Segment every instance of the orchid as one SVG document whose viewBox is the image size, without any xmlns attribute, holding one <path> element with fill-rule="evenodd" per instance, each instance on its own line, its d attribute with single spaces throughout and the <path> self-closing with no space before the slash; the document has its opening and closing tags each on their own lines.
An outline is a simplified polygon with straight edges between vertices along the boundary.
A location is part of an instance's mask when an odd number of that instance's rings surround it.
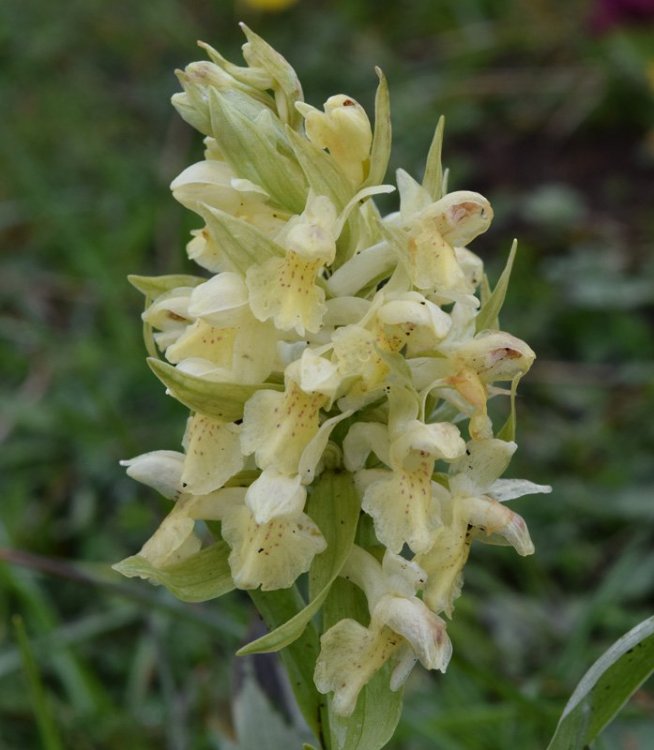
<svg viewBox="0 0 654 750">
<path fill-rule="evenodd" d="M 320 110 L 303 101 L 302 87 L 289 63 L 246 27 L 245 66 L 236 66 L 202 43 L 211 61 L 193 63 L 177 74 L 184 90 L 172 99 L 182 117 L 205 136 L 205 159 L 184 169 L 171 185 L 174 198 L 201 218 L 185 249 L 199 268 L 199 276 L 132 277 L 147 298 L 143 318 L 150 365 L 170 395 L 191 409 L 180 451 L 155 450 L 124 462 L 128 474 L 174 502 L 169 513 L 139 552 L 115 566 L 124 574 L 145 577 L 193 600 L 244 588 L 263 606 L 271 632 L 245 650 L 289 649 L 288 662 L 299 677 L 294 689 L 307 721 L 329 749 L 347 750 L 348 726 L 373 721 L 375 708 L 359 697 L 377 684 L 401 702 L 401 688 L 415 663 L 444 672 L 453 651 L 441 613 L 451 617 L 473 540 L 512 545 L 520 556 L 534 551 L 525 520 L 503 503 L 526 494 L 550 492 L 550 487 L 502 477 L 515 450 L 515 392 L 536 356 L 527 343 L 500 328 L 499 318 L 514 252 L 494 290 L 484 276 L 483 261 L 466 246 L 489 227 L 494 214 L 487 199 L 473 191 L 448 192 L 440 160 L 442 127 L 437 128 L 422 184 L 398 169 L 399 210 L 383 217 L 373 198 L 394 188 L 383 183 L 390 153 L 388 86 L 381 72 L 373 125 L 361 105 L 344 93 L 331 96 Z M 504 398 L 510 413 L 504 427 L 493 424 L 487 404 L 491 398 Z M 302 649 L 292 650 L 304 633 L 309 633 Z M 305 598 L 297 580 L 306 575 Z"/>
<path fill-rule="evenodd" d="M 365 627 L 353 619 L 343 619 L 324 633 L 321 639 L 321 652 L 316 665 L 315 678 L 318 690 L 323 693 L 334 692 L 333 710 L 342 715 L 350 715 L 354 710 L 358 694 L 374 673 L 390 658 L 396 663 L 389 683 L 392 690 L 399 690 L 418 659 L 427 668 L 445 671 L 453 650 L 445 629 L 445 623 L 429 609 L 416 595 L 417 589 L 424 585 L 426 574 L 417 564 L 387 550 L 381 564 L 369 553 L 355 545 L 342 570 L 342 575 L 364 591 L 370 611 L 370 625 Z"/>
</svg>

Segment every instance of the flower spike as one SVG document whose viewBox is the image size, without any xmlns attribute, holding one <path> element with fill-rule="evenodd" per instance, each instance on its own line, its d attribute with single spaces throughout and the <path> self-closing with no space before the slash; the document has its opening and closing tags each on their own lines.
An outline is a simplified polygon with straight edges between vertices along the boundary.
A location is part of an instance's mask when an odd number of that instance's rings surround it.
<svg viewBox="0 0 654 750">
<path fill-rule="evenodd" d="M 209 57 L 177 72 L 182 89 L 172 100 L 180 115 L 204 136 L 204 158 L 184 169 L 171 183 L 172 196 L 200 219 L 187 241 L 186 254 L 199 267 L 198 276 L 132 277 L 147 299 L 143 319 L 150 365 L 172 396 L 191 409 L 180 451 L 154 450 L 124 462 L 128 475 L 172 501 L 170 511 L 138 553 L 115 566 L 126 575 L 144 577 L 191 601 L 237 588 L 249 590 L 274 627 L 247 649 L 278 650 L 307 635 L 287 652 L 299 700 L 310 725 L 331 737 L 362 737 L 384 706 L 401 701 L 401 688 L 417 661 L 427 670 L 446 671 L 453 650 L 443 616 L 452 617 L 473 542 L 510 545 L 522 557 L 535 551 L 525 520 L 505 503 L 525 495 L 550 492 L 551 487 L 503 477 L 517 448 L 515 437 L 515 389 L 536 358 L 528 344 L 500 327 L 499 319 L 516 247 L 492 293 L 481 258 L 467 247 L 490 226 L 494 213 L 487 198 L 469 190 L 448 191 L 442 160 L 443 119 L 437 125 L 422 185 L 402 168 L 396 174 L 400 210 L 384 216 L 374 201 L 395 187 L 382 183 L 390 157 L 391 125 L 388 85 L 380 70 L 373 129 L 364 107 L 346 94 L 331 95 L 319 109 L 304 102 L 300 82 L 289 62 L 245 25 L 244 65 L 235 65 L 207 44 L 199 44 Z M 494 424 L 489 399 L 507 397 L 509 416 L 503 429 Z M 369 698 L 386 689 L 384 701 Z"/>
</svg>

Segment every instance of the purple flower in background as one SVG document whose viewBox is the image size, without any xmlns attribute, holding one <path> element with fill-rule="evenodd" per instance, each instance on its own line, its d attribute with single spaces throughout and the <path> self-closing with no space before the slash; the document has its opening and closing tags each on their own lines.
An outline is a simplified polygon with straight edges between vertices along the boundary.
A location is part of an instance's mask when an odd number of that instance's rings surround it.
<svg viewBox="0 0 654 750">
<path fill-rule="evenodd" d="M 645 23 L 654 24 L 654 0 L 596 0 L 592 8 L 590 19 L 592 29 L 598 33 L 603 33 L 617 26 Z"/>
</svg>

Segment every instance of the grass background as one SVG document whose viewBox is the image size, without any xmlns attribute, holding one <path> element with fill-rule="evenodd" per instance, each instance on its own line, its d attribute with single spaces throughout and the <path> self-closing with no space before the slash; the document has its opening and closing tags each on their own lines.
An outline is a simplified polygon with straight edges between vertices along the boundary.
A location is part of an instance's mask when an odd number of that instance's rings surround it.
<svg viewBox="0 0 654 750">
<path fill-rule="evenodd" d="M 419 176 L 437 117 L 447 115 L 444 161 L 451 169 L 451 187 L 482 191 L 495 206 L 495 226 L 472 245 L 496 279 L 515 235 L 521 243 L 502 325 L 531 344 L 540 358 L 520 387 L 519 448 L 510 473 L 554 485 L 553 495 L 525 498 L 516 506 L 529 523 L 538 553 L 525 560 L 502 548 L 475 547 L 450 632 L 456 653 L 446 676 L 415 672 L 407 688 L 406 711 L 391 750 L 489 750 L 545 747 L 569 693 L 586 669 L 611 642 L 650 613 L 653 592 L 654 304 L 654 61 L 653 20 L 599 17 L 599 3 L 493 0 L 381 3 L 366 0 L 302 0 L 279 14 L 266 14 L 241 3 L 200 1 L 5 0 L 0 6 L 0 253 L 0 557 L 0 749 L 19 750 L 43 747 L 11 617 L 21 615 L 61 746 L 75 750 L 219 748 L 230 731 L 230 692 L 234 683 L 230 658 L 254 620 L 247 597 L 235 594 L 201 606 L 180 605 L 164 592 L 111 575 L 107 565 L 137 550 L 166 511 L 165 502 L 124 477 L 117 460 L 179 443 L 186 410 L 164 395 L 145 365 L 139 320 L 141 300 L 124 279 L 128 273 L 158 274 L 191 270 L 182 250 L 194 219 L 171 199 L 167 184 L 201 153 L 200 138 L 176 116 L 168 101 L 178 86 L 172 70 L 202 56 L 193 43 L 202 38 L 238 62 L 242 38 L 236 22 L 243 19 L 295 65 L 310 103 L 320 105 L 331 93 L 348 93 L 371 109 L 379 64 L 390 80 L 395 133 L 393 163 Z M 654 747 L 652 681 L 641 689 L 597 747 L 634 749 Z"/>
</svg>

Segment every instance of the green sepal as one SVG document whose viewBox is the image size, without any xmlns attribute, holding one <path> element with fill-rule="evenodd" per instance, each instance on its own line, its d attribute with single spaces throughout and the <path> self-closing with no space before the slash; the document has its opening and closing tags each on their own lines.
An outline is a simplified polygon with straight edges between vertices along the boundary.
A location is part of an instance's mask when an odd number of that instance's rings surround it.
<svg viewBox="0 0 654 750">
<path fill-rule="evenodd" d="M 479 290 L 480 294 L 480 305 L 482 309 L 487 303 L 492 293 L 492 289 L 491 289 L 487 274 L 485 272 L 482 277 Z"/>
<path fill-rule="evenodd" d="M 304 208 L 306 197 L 306 186 L 302 169 L 293 158 L 280 123 L 270 111 L 263 109 L 252 119 L 242 111 L 241 96 L 237 96 L 236 92 L 222 93 L 212 89 L 209 94 L 209 104 L 212 126 L 220 147 L 236 174 L 262 187 L 271 197 L 273 201 L 294 213 L 300 213 Z"/>
<path fill-rule="evenodd" d="M 504 269 L 495 287 L 490 295 L 482 306 L 476 318 L 476 332 L 488 329 L 495 329 L 499 328 L 498 317 L 504 302 L 517 249 L 517 240 L 514 240 Z"/>
<path fill-rule="evenodd" d="M 332 750 L 379 750 L 387 744 L 394 733 L 402 711 L 403 688 L 396 692 L 390 691 L 390 679 L 393 666 L 392 662 L 387 662 L 372 678 L 360 692 L 354 712 L 348 717 L 337 716 L 331 709 L 332 699 L 328 696 L 328 720 L 329 742 L 327 746 Z M 327 629 L 343 618 L 354 618 L 366 627 L 369 620 L 368 605 L 364 595 L 357 587 L 341 578 L 334 583 L 324 606 L 324 629 Z"/>
<path fill-rule="evenodd" d="M 178 563 L 159 568 L 155 567 L 146 559 L 138 555 L 132 556 L 114 565 L 113 569 L 127 577 L 141 577 L 164 586 L 178 599 L 188 602 L 201 602 L 217 598 L 233 590 L 234 586 L 228 561 L 230 549 L 224 541 L 219 541 Z"/>
<path fill-rule="evenodd" d="M 281 391 L 283 386 L 271 383 L 245 385 L 232 383 L 214 382 L 183 372 L 166 362 L 150 357 L 146 360 L 154 373 L 170 392 L 173 397 L 192 410 L 213 418 L 229 422 L 242 418 L 245 402 L 256 392 L 262 389 Z"/>
<path fill-rule="evenodd" d="M 430 147 L 427 158 L 425 171 L 422 184 L 432 197 L 435 202 L 444 196 L 446 189 L 446 182 L 442 167 L 442 146 L 443 140 L 445 119 L 442 115 L 438 121 Z"/>
<path fill-rule="evenodd" d="M 239 83 L 247 87 L 262 91 L 272 88 L 272 80 L 270 76 L 266 71 L 259 67 L 239 66 L 231 62 L 221 55 L 221 53 L 207 43 L 199 41 L 197 45 L 204 49 L 211 61 L 215 63 L 231 76 Z"/>
<path fill-rule="evenodd" d="M 344 174 L 334 159 L 325 151 L 321 149 L 302 136 L 287 127 L 287 134 L 290 144 L 311 188 L 315 195 L 327 196 L 339 213 L 344 210 L 357 191 Z M 346 261 L 354 251 L 358 234 L 359 211 L 351 211 L 337 244 L 336 258 L 332 264 L 332 270 L 336 269 Z"/>
<path fill-rule="evenodd" d="M 144 276 L 132 274 L 127 276 L 127 278 L 130 284 L 147 297 L 154 299 L 164 293 L 173 289 L 181 287 L 195 287 L 202 283 L 206 282 L 207 278 L 183 274 L 179 274 L 156 276 Z"/>
<path fill-rule="evenodd" d="M 375 70 L 379 79 L 375 100 L 375 120 L 373 137 L 370 155 L 370 167 L 368 176 L 361 187 L 375 186 L 383 182 L 390 158 L 392 142 L 392 133 L 389 90 L 387 80 L 380 68 L 376 67 Z"/>
<path fill-rule="evenodd" d="M 311 188 L 316 195 L 323 195 L 330 199 L 339 212 L 343 210 L 356 191 L 352 185 L 333 158 L 325 151 L 291 129 L 287 127 L 286 131 L 290 144 Z"/>
<path fill-rule="evenodd" d="M 512 381 L 510 395 L 510 411 L 506 421 L 495 437 L 510 442 L 515 441 L 516 429 L 517 422 L 516 419 L 516 410 L 515 403 L 518 384 L 524 373 L 517 373 Z"/>
<path fill-rule="evenodd" d="M 230 80 L 220 85 L 212 84 L 219 90 L 235 89 L 271 109 L 275 108 L 275 103 L 271 95 L 266 92 L 271 86 L 272 82 L 269 75 L 264 71 L 235 65 L 226 60 L 218 51 L 205 42 L 198 41 L 198 45 L 206 52 L 211 61 L 228 74 Z"/>
<path fill-rule="evenodd" d="M 313 674 L 319 650 L 319 642 L 317 633 L 313 624 L 309 623 L 300 636 L 279 653 L 288 673 L 290 684 L 299 708 L 309 727 L 318 739 L 323 737 L 323 730 L 326 720 L 324 716 L 325 699 L 317 692 L 313 680 Z M 281 624 L 291 619 L 304 608 L 305 604 L 295 585 L 290 588 L 263 593 L 260 589 L 247 591 L 269 630 L 273 630 Z"/>
<path fill-rule="evenodd" d="M 248 222 L 237 218 L 219 209 L 201 203 L 199 208 L 210 232 L 220 249 L 227 257 L 234 268 L 244 275 L 251 266 L 260 264 L 273 257 L 284 257 L 285 253 L 284 249 Z"/>
<path fill-rule="evenodd" d="M 351 474 L 324 472 L 311 488 L 307 512 L 320 528 L 327 542 L 327 549 L 314 559 L 309 575 L 311 602 L 289 620 L 262 637 L 241 648 L 236 655 L 278 651 L 297 639 L 325 601 L 332 584 L 339 574 L 352 548 L 360 511 L 360 503 Z"/>
<path fill-rule="evenodd" d="M 278 110 L 283 109 L 280 113 L 280 117 L 288 122 L 291 127 L 297 129 L 302 121 L 302 117 L 295 107 L 295 102 L 304 100 L 301 84 L 295 71 L 288 61 L 264 40 L 241 22 L 240 26 L 248 41 L 243 48 L 244 56 L 251 67 L 257 66 L 263 68 L 273 81 L 273 88 Z"/>
<path fill-rule="evenodd" d="M 600 733 L 612 720 L 629 698 L 654 671 L 654 616 L 642 622 L 615 642 L 593 665 L 582 678 L 565 708 L 554 735 L 546 750 L 582 750 L 590 746 Z"/>
</svg>

